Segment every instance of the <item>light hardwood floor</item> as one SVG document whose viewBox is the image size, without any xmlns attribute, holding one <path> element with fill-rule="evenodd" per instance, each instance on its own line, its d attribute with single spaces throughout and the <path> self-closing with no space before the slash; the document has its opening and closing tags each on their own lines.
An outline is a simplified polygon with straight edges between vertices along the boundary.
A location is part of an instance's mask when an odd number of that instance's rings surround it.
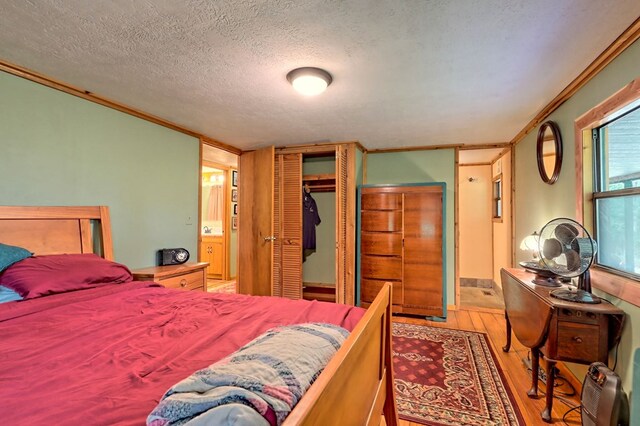
<svg viewBox="0 0 640 426">
<path fill-rule="evenodd" d="M 525 395 L 531 384 L 530 374 L 523 364 L 522 360 L 527 358 L 528 349 L 521 345 L 516 338 L 512 335 L 512 346 L 509 353 L 502 352 L 502 348 L 506 342 L 505 321 L 503 312 L 496 310 L 484 310 L 468 308 L 453 311 L 449 309 L 447 322 L 435 322 L 417 318 L 394 316 L 394 322 L 401 322 L 482 332 L 486 333 L 514 395 L 525 420 L 525 425 L 548 425 L 539 417 L 544 405 L 544 397 L 540 391 L 540 399 L 532 399 Z M 554 424 L 563 425 L 562 416 L 570 408 L 558 400 L 554 398 L 552 417 Z M 580 415 L 574 411 L 568 414 L 566 421 L 568 425 L 580 425 Z M 419 426 L 419 424 L 404 420 L 400 420 L 400 426 Z M 574 397 L 565 397 L 572 401 L 573 405 L 579 405 L 579 392 Z M 556 387 L 556 393 L 569 390 L 568 386 Z M 561 366 L 561 376 L 567 377 L 569 373 Z M 544 390 L 544 385 L 540 382 L 540 390 Z"/>
</svg>

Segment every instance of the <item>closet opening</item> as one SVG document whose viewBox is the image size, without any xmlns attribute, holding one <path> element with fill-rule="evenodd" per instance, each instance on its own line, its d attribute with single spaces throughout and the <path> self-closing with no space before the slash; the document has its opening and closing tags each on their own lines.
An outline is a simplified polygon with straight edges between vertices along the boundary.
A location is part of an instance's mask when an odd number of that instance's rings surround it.
<svg viewBox="0 0 640 426">
<path fill-rule="evenodd" d="M 325 153 L 302 154 L 303 237 L 302 242 L 303 250 L 302 276 L 303 299 L 336 302 L 336 208 L 337 204 L 336 191 L 336 160 L 335 151 Z"/>
<path fill-rule="evenodd" d="M 253 257 L 255 262 L 241 262 L 239 266 L 239 285 L 241 293 L 276 296 L 294 299 L 309 298 L 353 305 L 355 293 L 355 205 L 356 185 L 362 181 L 362 149 L 356 142 L 345 142 L 275 148 L 269 147 L 241 154 L 239 167 L 240 205 L 240 251 L 242 259 Z M 308 196 L 308 208 L 313 200 L 314 211 L 307 210 L 307 232 L 303 232 L 304 195 Z M 244 205 L 252 205 L 252 210 L 248 213 Z"/>
</svg>

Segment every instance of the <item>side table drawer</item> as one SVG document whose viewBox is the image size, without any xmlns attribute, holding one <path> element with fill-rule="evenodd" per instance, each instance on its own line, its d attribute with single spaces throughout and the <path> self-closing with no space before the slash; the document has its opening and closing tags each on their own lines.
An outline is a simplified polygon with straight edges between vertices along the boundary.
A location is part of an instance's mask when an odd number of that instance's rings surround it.
<svg viewBox="0 0 640 426">
<path fill-rule="evenodd" d="M 562 321 L 558 321 L 558 357 L 564 360 L 590 363 L 598 360 L 599 336 L 599 326 L 590 324 Z"/>
<path fill-rule="evenodd" d="M 200 270 L 192 273 L 166 278 L 156 281 L 158 282 L 166 287 L 171 288 L 175 288 L 187 290 L 200 290 L 204 291 L 204 271 Z"/>
</svg>

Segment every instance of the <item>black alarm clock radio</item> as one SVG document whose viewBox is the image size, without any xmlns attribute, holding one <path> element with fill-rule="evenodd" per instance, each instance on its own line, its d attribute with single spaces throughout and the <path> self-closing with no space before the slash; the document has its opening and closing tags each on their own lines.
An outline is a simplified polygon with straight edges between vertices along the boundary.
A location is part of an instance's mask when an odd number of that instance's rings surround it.
<svg viewBox="0 0 640 426">
<path fill-rule="evenodd" d="M 186 262 L 189 258 L 189 253 L 186 249 L 182 248 L 166 248 L 158 251 L 158 263 L 160 266 L 169 265 L 182 264 Z"/>
</svg>

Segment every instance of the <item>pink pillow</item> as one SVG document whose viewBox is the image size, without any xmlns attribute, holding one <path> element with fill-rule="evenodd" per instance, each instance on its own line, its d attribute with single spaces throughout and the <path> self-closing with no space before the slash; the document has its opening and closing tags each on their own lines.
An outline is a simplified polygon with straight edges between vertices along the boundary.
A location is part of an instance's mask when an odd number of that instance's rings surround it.
<svg viewBox="0 0 640 426">
<path fill-rule="evenodd" d="M 25 299 L 29 299 L 52 294 L 95 287 L 102 284 L 132 282 L 132 276 L 130 270 L 124 265 L 104 259 L 94 254 L 62 254 L 56 255 L 34 256 L 15 263 L 0 274 L 0 284 L 13 290 Z"/>
</svg>

